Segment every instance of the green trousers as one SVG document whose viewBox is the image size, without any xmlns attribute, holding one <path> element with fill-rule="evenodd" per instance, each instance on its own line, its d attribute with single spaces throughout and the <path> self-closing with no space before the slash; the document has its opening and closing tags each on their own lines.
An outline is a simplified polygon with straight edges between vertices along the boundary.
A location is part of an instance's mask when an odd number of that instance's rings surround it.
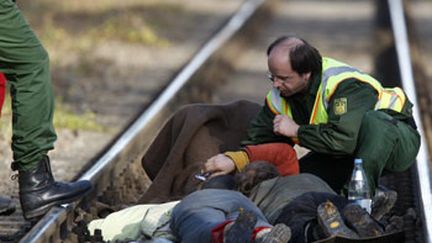
<svg viewBox="0 0 432 243">
<path fill-rule="evenodd" d="M 20 11 L 12 0 L 0 0 L 0 71 L 5 74 L 10 88 L 12 101 L 13 125 L 12 146 L 14 163 L 13 166 L 20 170 L 27 170 L 35 167 L 37 163 L 49 150 L 53 149 L 53 144 L 56 139 L 56 134 L 53 125 L 54 99 L 49 66 L 49 58 L 46 51 L 22 15 Z"/>
<path fill-rule="evenodd" d="M 336 192 L 341 192 L 350 179 L 354 161 L 354 158 L 362 158 L 371 191 L 374 192 L 378 184 L 379 178 L 384 170 L 396 172 L 400 172 L 409 168 L 415 161 L 420 145 L 420 136 L 416 129 L 404 122 L 397 120 L 383 111 L 369 111 L 364 115 L 360 129 L 357 143 L 356 150 L 352 156 L 344 157 L 335 157 L 327 154 L 311 153 L 300 159 L 300 171 L 311 173 L 317 175 L 327 182 Z"/>
</svg>

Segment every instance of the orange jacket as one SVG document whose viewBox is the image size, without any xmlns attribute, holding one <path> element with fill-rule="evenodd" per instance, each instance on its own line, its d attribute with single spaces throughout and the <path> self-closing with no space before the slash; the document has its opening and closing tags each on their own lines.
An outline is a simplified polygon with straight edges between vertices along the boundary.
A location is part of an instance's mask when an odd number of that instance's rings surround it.
<svg viewBox="0 0 432 243">
<path fill-rule="evenodd" d="M 297 158 L 296 153 L 292 146 L 286 143 L 266 143 L 268 144 L 250 145 L 246 146 L 244 149 L 248 155 L 250 162 L 261 160 L 268 161 L 276 166 L 281 176 L 294 175 L 299 174 L 299 163 Z"/>
</svg>

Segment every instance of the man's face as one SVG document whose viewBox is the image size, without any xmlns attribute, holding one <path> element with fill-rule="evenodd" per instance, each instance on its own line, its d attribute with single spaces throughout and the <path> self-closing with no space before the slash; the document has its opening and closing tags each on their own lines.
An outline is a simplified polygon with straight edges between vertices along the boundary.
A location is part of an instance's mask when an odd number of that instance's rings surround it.
<svg viewBox="0 0 432 243">
<path fill-rule="evenodd" d="M 272 82 L 272 86 L 280 91 L 281 95 L 285 97 L 289 97 L 303 91 L 307 88 L 308 84 L 308 80 L 310 76 L 310 73 L 303 74 L 301 75 L 293 70 L 291 66 L 286 48 L 280 48 L 276 47 L 270 54 L 268 57 L 269 78 Z"/>
</svg>

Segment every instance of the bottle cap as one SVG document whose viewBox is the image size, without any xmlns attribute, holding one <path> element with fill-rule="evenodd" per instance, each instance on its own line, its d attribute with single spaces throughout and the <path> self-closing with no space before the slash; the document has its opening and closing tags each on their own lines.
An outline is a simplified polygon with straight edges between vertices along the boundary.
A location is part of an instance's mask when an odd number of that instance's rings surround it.
<svg viewBox="0 0 432 243">
<path fill-rule="evenodd" d="M 361 164 L 362 163 L 362 159 L 360 158 L 356 158 L 354 161 L 355 164 Z"/>
</svg>

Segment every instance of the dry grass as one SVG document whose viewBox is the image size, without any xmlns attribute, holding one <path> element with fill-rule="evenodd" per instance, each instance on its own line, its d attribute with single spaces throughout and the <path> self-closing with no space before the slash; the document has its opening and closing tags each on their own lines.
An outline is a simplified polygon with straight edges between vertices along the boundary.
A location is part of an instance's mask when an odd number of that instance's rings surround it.
<svg viewBox="0 0 432 243">
<path fill-rule="evenodd" d="M 18 4 L 24 15 L 50 55 L 54 86 L 57 94 L 55 122 L 56 128 L 63 128 L 102 131 L 107 128 L 97 124 L 94 112 L 88 109 L 77 109 L 66 96 L 76 88 L 73 83 L 79 87 L 80 78 L 100 72 L 100 66 L 104 64 L 89 54 L 94 47 L 106 42 L 113 41 L 120 42 L 126 45 L 142 45 L 154 48 L 164 48 L 170 45 L 167 35 L 163 30 L 167 28 L 173 20 L 173 16 L 179 16 L 184 14 L 184 10 L 176 1 L 136 0 L 94 0 L 90 1 L 76 0 L 63 1 L 47 0 L 34 1 L 26 0 L 19 0 Z M 10 133 L 3 129 L 10 130 L 11 111 L 9 98 L 7 98 L 4 107 L 0 126 L 2 134 L 10 137 Z"/>
<path fill-rule="evenodd" d="M 97 72 L 94 68 L 98 68 L 101 63 L 92 63 L 95 59 L 88 56 L 89 51 L 100 43 L 108 41 L 116 41 L 130 44 L 150 46 L 154 48 L 164 48 L 170 45 L 170 41 L 165 37 L 162 30 L 168 26 L 172 20 L 172 16 L 180 16 L 184 10 L 175 1 L 143 0 L 94 0 L 90 1 L 76 0 L 63 1 L 47 0 L 34 1 L 26 0 L 19 0 L 18 4 L 28 22 L 48 51 L 51 59 L 51 67 L 54 78 L 53 82 L 58 96 L 56 100 L 56 111 L 54 120 L 56 128 L 88 130 L 103 132 L 109 129 L 97 123 L 95 113 L 88 109 L 77 110 L 68 101 L 63 102 L 63 96 L 68 93 L 69 87 L 63 87 L 64 82 L 77 74 L 84 75 Z M 4 103 L 2 118 L 0 122 L 0 130 L 3 138 L 9 140 L 11 136 L 11 118 L 10 99 L 8 95 Z"/>
<path fill-rule="evenodd" d="M 177 18 L 185 14 L 183 7 L 174 1 L 136 0 L 115 1 L 111 0 L 99 0 L 89 1 L 75 0 L 63 1 L 45 0 L 37 1 L 21 0 L 18 4 L 32 27 L 39 36 L 42 42 L 49 51 L 51 57 L 54 65 L 60 62 L 64 53 L 71 52 L 80 52 L 85 53 L 94 46 L 99 43 L 111 40 L 121 41 L 127 43 L 133 43 L 163 48 L 170 44 L 164 31 L 170 24 L 172 25 Z"/>
</svg>

